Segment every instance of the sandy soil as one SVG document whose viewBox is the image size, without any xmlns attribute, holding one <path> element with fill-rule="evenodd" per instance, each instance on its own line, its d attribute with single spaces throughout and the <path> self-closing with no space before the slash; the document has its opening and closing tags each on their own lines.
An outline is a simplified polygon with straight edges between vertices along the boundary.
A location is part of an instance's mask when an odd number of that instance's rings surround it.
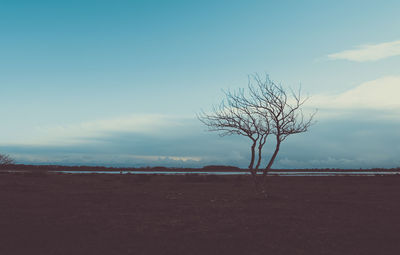
<svg viewBox="0 0 400 255">
<path fill-rule="evenodd" d="M 400 254 L 400 177 L 271 177 L 269 188 L 271 196 L 267 201 L 254 196 L 249 177 L 191 176 L 78 175 L 69 175 L 38 173 L 12 174 L 0 173 L 0 254 L 8 255 L 19 254 L 57 255 L 86 254 L 306 254 Z"/>
</svg>

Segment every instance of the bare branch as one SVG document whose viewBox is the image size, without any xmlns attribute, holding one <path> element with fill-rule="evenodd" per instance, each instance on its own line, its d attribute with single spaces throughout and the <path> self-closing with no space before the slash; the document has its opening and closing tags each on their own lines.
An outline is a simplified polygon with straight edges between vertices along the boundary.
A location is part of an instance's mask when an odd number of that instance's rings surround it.
<svg viewBox="0 0 400 255">
<path fill-rule="evenodd" d="M 9 156 L 4 154 L 0 154 L 0 166 L 10 165 L 15 163 L 13 159 Z"/>
<path fill-rule="evenodd" d="M 197 115 L 198 119 L 207 126 L 209 131 L 218 132 L 220 136 L 233 135 L 241 135 L 247 137 L 252 140 L 251 153 L 252 156 L 249 167 L 252 170 L 255 156 L 255 149 L 257 142 L 260 138 L 266 139 L 270 132 L 269 120 L 268 116 L 264 116 L 257 113 L 254 101 L 251 105 L 252 100 L 243 88 L 238 90 L 232 92 L 230 91 L 224 92 L 225 98 L 220 105 L 213 106 L 211 112 L 207 113 L 203 111 Z"/>
<path fill-rule="evenodd" d="M 305 117 L 302 109 L 309 97 L 302 97 L 301 86 L 297 91 L 291 90 L 288 94 L 283 86 L 272 81 L 268 75 L 262 76 L 256 74 L 249 77 L 247 90 L 242 89 L 232 92 L 224 92 L 225 96 L 225 100 L 218 106 L 214 106 L 210 114 L 203 112 L 197 116 L 209 129 L 209 131 L 219 131 L 221 136 L 236 134 L 246 136 L 252 140 L 251 151 L 251 159 L 249 167 L 257 187 L 257 175 L 252 170 L 255 157 L 255 148 L 258 144 L 258 158 L 255 170 L 257 170 L 260 164 L 262 157 L 262 150 L 270 133 L 275 135 L 276 140 L 275 149 L 270 158 L 267 165 L 263 171 L 263 181 L 275 160 L 279 151 L 281 143 L 290 135 L 307 132 L 313 121 L 316 111 Z"/>
</svg>

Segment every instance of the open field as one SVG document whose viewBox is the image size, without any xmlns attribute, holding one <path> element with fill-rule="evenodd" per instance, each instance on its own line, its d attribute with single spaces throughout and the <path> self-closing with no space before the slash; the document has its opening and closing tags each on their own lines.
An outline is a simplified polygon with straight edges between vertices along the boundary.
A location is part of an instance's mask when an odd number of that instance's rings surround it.
<svg viewBox="0 0 400 255">
<path fill-rule="evenodd" d="M 40 173 L 10 174 L 0 172 L 0 254 L 10 255 L 17 254 L 186 254 L 400 254 L 400 177 L 271 177 L 269 189 L 271 196 L 268 200 L 259 199 L 253 193 L 250 178 L 243 176 L 184 176 L 110 175 L 67 175 Z"/>
</svg>

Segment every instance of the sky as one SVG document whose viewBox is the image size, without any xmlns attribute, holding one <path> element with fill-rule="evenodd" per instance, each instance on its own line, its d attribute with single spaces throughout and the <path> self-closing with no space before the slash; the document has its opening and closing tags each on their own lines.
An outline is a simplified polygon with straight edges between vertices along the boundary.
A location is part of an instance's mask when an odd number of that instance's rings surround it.
<svg viewBox="0 0 400 255">
<path fill-rule="evenodd" d="M 249 159 L 249 141 L 243 137 L 221 137 L 216 133 L 210 133 L 195 116 L 202 110 L 208 110 L 223 99 L 223 91 L 247 87 L 248 74 L 269 74 L 271 79 L 289 88 L 302 87 L 302 92 L 311 97 L 306 106 L 308 110 L 317 109 L 316 122 L 307 133 L 291 136 L 284 142 L 273 168 L 391 168 L 400 166 L 400 35 L 400 1 L 337 0 L 333 1 L 152 1 L 92 0 L 44 1 L 0 0 L 0 153 L 8 154 L 21 164 L 52 164 L 75 165 L 197 167 L 222 164 L 247 167 Z M 268 159 L 274 145 L 271 138 L 263 156 Z"/>
</svg>

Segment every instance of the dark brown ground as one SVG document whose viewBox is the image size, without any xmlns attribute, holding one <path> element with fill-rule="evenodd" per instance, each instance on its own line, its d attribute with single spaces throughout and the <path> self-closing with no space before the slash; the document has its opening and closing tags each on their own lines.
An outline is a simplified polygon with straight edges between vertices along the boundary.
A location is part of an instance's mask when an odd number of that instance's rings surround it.
<svg viewBox="0 0 400 255">
<path fill-rule="evenodd" d="M 270 177 L 270 199 L 265 200 L 255 197 L 248 177 L 159 176 L 151 177 L 127 175 L 62 175 L 39 173 L 12 174 L 0 173 L 0 255 L 26 254 L 30 255 L 127 254 L 288 254 L 400 254 L 400 177 Z"/>
</svg>

